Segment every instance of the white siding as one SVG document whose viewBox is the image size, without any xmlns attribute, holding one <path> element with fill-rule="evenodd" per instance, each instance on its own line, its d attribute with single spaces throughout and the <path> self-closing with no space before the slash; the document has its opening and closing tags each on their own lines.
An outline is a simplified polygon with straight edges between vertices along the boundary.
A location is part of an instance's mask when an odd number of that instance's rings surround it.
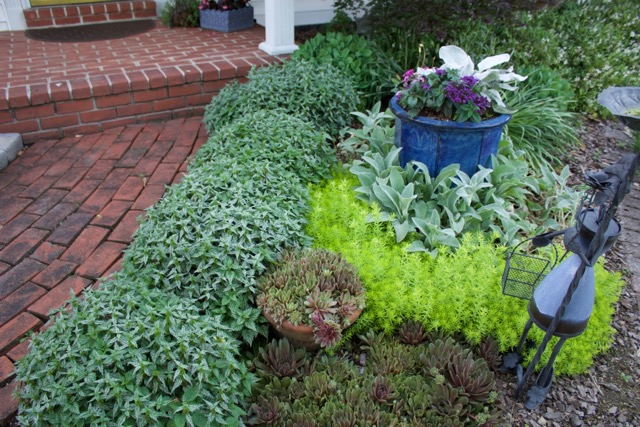
<svg viewBox="0 0 640 427">
<path fill-rule="evenodd" d="M 10 28 L 6 9 L 5 5 L 4 0 L 0 0 L 0 31 L 5 31 L 10 30 Z"/>
<path fill-rule="evenodd" d="M 0 0 L 0 31 L 13 30 L 26 30 L 26 23 L 23 12 L 23 9 L 27 9 L 30 7 L 29 0 Z"/>
<path fill-rule="evenodd" d="M 333 8 L 333 0 L 295 0 L 295 26 L 318 24 L 329 22 L 334 17 Z M 254 15 L 257 23 L 263 26 L 265 25 L 265 15 L 264 0 L 252 0 L 251 3 L 254 8 Z"/>
</svg>

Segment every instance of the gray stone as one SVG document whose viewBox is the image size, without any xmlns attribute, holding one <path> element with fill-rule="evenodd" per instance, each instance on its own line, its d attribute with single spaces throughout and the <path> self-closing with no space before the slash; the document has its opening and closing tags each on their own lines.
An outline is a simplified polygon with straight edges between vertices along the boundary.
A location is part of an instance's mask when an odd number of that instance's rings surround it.
<svg viewBox="0 0 640 427">
<path fill-rule="evenodd" d="M 0 134 L 0 170 L 6 167 L 9 163 L 15 159 L 19 151 L 23 149 L 22 139 L 20 134 L 14 133 L 10 133 L 8 134 Z"/>
</svg>

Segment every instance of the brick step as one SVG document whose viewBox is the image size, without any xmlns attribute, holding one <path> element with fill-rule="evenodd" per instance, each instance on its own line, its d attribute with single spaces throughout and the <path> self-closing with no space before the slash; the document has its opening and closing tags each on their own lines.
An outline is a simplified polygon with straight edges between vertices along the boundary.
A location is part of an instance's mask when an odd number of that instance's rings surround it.
<svg viewBox="0 0 640 427">
<path fill-rule="evenodd" d="M 27 28 L 42 28 L 70 26 L 88 24 L 151 18 L 156 16 L 156 5 L 154 0 L 133 0 L 129 1 L 117 1 L 100 3 L 36 7 L 23 10 Z"/>
<path fill-rule="evenodd" d="M 235 80 L 244 82 L 250 69 L 249 64 L 237 66 L 228 61 L 219 66 L 209 63 L 131 71 L 124 74 L 114 74 L 45 84 L 10 88 L 5 99 L 0 95 L 0 133 L 20 133 L 24 143 L 29 144 L 42 140 L 63 138 L 69 136 L 90 134 L 125 125 L 167 120 L 203 114 L 205 105 L 226 85 Z"/>
</svg>

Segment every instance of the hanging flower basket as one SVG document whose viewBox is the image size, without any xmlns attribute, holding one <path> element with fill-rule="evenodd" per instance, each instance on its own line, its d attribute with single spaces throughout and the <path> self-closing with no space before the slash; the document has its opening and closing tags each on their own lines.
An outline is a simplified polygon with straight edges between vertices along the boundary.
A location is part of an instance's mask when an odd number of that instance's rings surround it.
<svg viewBox="0 0 640 427">
<path fill-rule="evenodd" d="M 199 11 L 200 25 L 201 28 L 222 32 L 232 32 L 247 29 L 252 27 L 254 23 L 254 10 L 252 6 L 248 6 L 243 8 L 231 10 L 219 10 L 207 9 Z"/>
</svg>

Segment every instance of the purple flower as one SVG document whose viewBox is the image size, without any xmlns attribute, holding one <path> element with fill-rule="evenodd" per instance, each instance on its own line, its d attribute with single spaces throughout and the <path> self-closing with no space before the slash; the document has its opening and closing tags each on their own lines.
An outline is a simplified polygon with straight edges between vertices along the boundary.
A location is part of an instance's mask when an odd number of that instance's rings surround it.
<svg viewBox="0 0 640 427">
<path fill-rule="evenodd" d="M 488 99 L 481 95 L 473 91 L 473 86 L 479 81 L 471 76 L 466 76 L 467 78 L 463 77 L 460 82 L 450 82 L 444 89 L 445 96 L 455 104 L 460 105 L 468 104 L 470 103 L 476 107 L 478 114 L 483 115 L 490 107 L 490 103 Z"/>
<path fill-rule="evenodd" d="M 446 70 L 438 68 L 438 69 L 435 70 L 436 75 L 439 76 L 446 75 Z"/>
<path fill-rule="evenodd" d="M 461 78 L 461 81 L 466 85 L 472 88 L 475 86 L 475 85 L 479 80 L 474 77 L 469 75 L 470 76 L 465 76 Z"/>
<path fill-rule="evenodd" d="M 406 83 L 406 81 L 414 74 L 414 70 L 413 69 L 409 69 L 409 70 L 405 72 L 403 76 Z"/>
<path fill-rule="evenodd" d="M 485 97 L 479 94 L 475 94 L 476 96 L 473 101 L 474 104 L 477 108 L 478 113 L 482 116 L 483 114 L 491 108 L 491 104 L 489 100 Z"/>
<path fill-rule="evenodd" d="M 411 69 L 406 72 L 405 73 L 403 77 L 404 79 L 404 87 L 408 87 L 411 79 L 414 75 L 414 71 L 415 70 Z"/>
</svg>

